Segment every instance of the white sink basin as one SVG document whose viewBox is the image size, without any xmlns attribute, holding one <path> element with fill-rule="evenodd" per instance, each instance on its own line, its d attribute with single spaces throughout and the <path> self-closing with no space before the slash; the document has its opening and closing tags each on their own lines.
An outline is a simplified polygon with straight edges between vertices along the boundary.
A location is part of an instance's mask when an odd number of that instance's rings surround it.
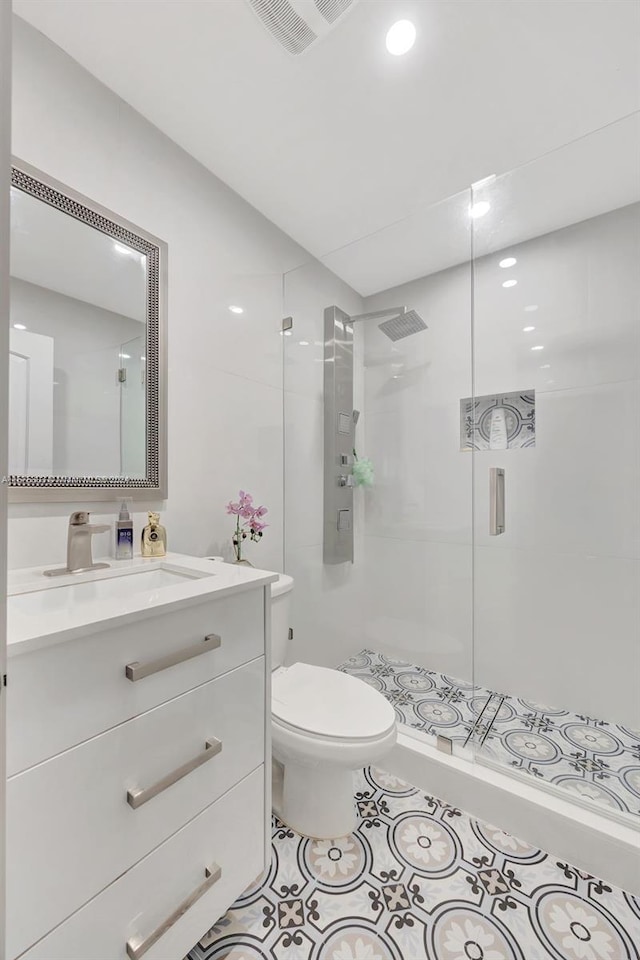
<svg viewBox="0 0 640 960">
<path fill-rule="evenodd" d="M 14 610 L 27 615 L 39 616 L 71 608 L 79 604 L 93 603 L 97 601 L 125 599 L 137 595 L 140 602 L 149 605 L 157 603 L 161 592 L 168 587 L 181 585 L 188 581 L 201 578 L 208 575 L 197 571 L 160 568 L 151 570 L 133 569 L 113 575 L 104 575 L 93 580 L 62 585 L 45 586 L 41 589 L 10 596 L 8 600 L 8 611 Z M 212 570 L 210 576 L 215 575 Z"/>
<path fill-rule="evenodd" d="M 149 560 L 137 557 L 129 561 L 112 561 L 109 568 L 52 578 L 43 575 L 47 567 L 10 571 L 7 587 L 8 656 L 13 656 L 101 631 L 106 628 L 152 616 L 159 616 L 192 604 L 206 601 L 213 595 L 222 596 L 277 581 L 277 574 L 241 566 L 170 553 L 166 558 Z"/>
</svg>

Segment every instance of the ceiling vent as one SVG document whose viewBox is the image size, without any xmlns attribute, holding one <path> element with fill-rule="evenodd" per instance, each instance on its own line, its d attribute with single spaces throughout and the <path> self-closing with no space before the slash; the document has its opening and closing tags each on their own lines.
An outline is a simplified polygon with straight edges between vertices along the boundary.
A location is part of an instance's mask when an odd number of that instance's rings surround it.
<svg viewBox="0 0 640 960">
<path fill-rule="evenodd" d="M 357 4 L 358 0 L 245 0 L 262 23 L 272 35 L 290 54 L 297 56 L 301 54 L 334 28 L 345 14 Z"/>
</svg>

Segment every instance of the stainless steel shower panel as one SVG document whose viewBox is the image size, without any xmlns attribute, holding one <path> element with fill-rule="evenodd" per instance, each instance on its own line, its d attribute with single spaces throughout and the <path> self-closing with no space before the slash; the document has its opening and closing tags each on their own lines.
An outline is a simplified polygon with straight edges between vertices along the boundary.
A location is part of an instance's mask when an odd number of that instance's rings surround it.
<svg viewBox="0 0 640 960">
<path fill-rule="evenodd" d="M 353 328 L 350 316 L 336 306 L 329 306 L 324 311 L 324 518 L 323 557 L 325 565 L 354 561 L 353 499 L 353 480 L 351 470 L 346 468 L 353 463 L 352 453 L 354 444 L 353 391 L 354 360 L 353 355 Z"/>
</svg>

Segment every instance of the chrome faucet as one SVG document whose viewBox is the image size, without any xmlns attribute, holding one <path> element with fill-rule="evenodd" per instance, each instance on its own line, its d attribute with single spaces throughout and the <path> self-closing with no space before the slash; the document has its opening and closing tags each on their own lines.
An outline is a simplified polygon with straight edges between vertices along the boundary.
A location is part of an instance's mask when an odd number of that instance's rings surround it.
<svg viewBox="0 0 640 960">
<path fill-rule="evenodd" d="M 58 576 L 85 572 L 98 569 L 108 568 L 111 564 L 105 563 L 94 563 L 92 559 L 92 535 L 110 530 L 109 525 L 103 524 L 89 524 L 89 511 L 77 511 L 72 513 L 69 519 L 67 547 L 67 564 L 66 568 L 60 568 L 44 571 L 45 576 Z"/>
</svg>

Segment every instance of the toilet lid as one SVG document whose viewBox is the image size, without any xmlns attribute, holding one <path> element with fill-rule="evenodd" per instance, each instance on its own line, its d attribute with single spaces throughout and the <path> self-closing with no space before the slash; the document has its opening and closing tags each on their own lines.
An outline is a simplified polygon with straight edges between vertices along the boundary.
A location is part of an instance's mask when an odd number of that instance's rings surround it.
<svg viewBox="0 0 640 960">
<path fill-rule="evenodd" d="M 366 739 L 378 737 L 389 731 L 395 725 L 395 711 L 381 694 L 359 679 L 336 670 L 300 663 L 274 673 L 272 684 L 272 713 L 275 718 L 288 726 L 313 734 L 335 738 Z"/>
</svg>

